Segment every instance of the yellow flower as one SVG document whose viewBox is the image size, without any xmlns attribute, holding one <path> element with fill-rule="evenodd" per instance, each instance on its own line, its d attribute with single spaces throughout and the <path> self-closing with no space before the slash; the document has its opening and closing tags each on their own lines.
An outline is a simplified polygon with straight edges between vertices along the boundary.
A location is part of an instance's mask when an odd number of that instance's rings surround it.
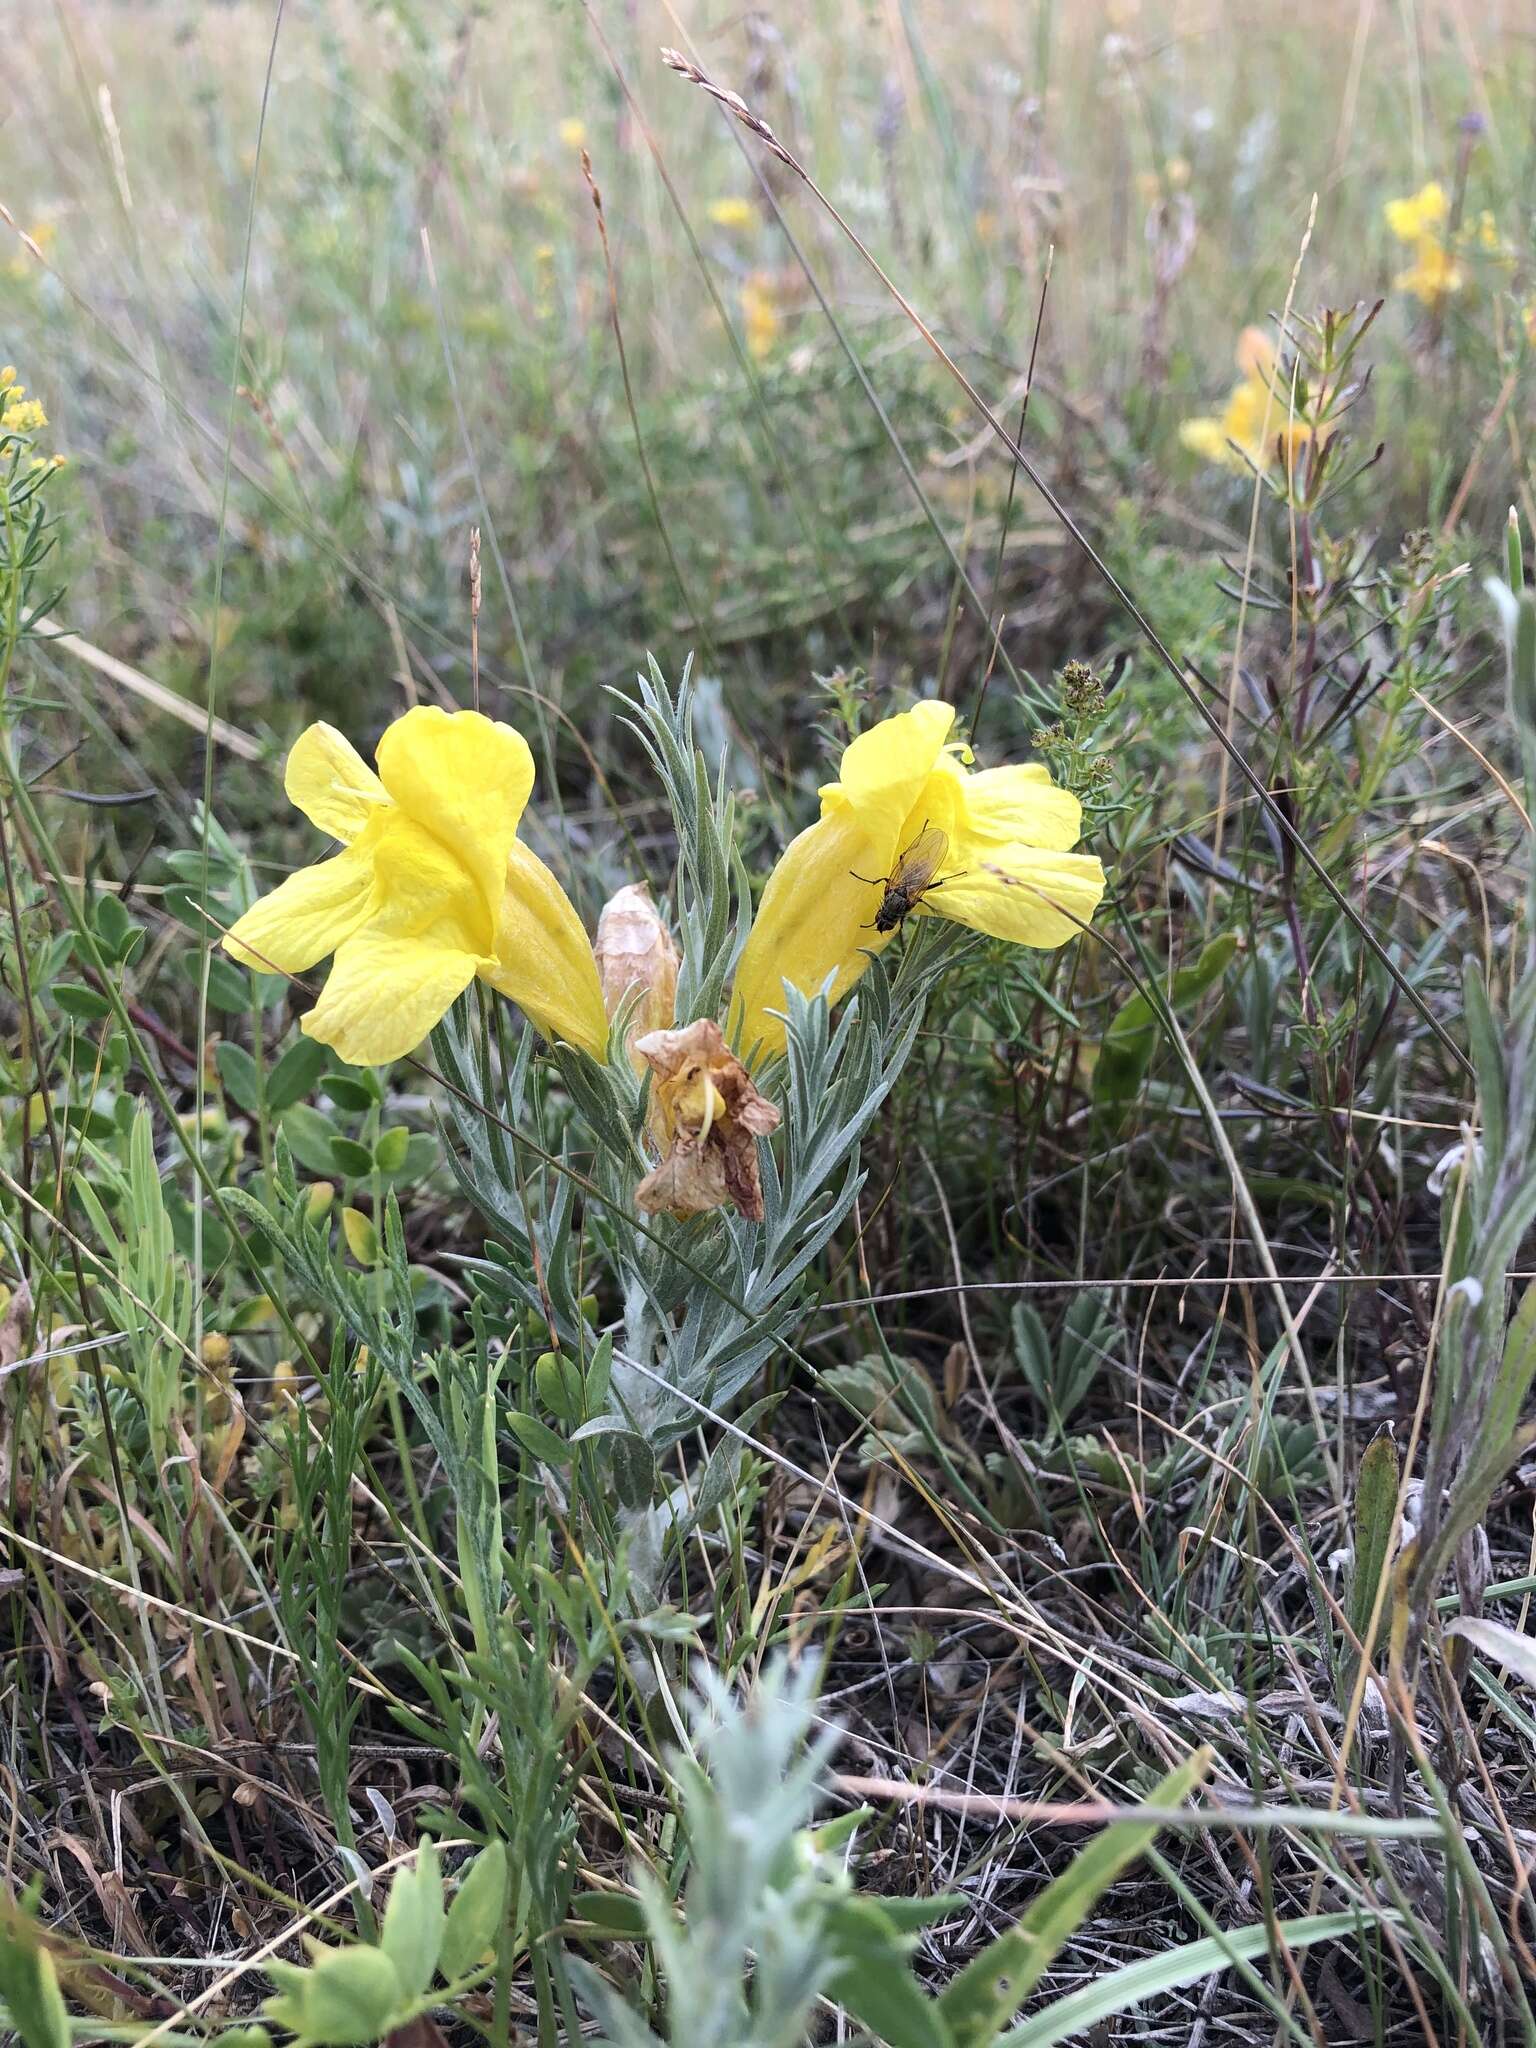
<svg viewBox="0 0 1536 2048">
<path fill-rule="evenodd" d="M 1384 209 L 1385 220 L 1393 235 L 1405 242 L 1417 242 L 1445 220 L 1449 211 L 1448 197 L 1440 183 L 1432 180 L 1426 183 L 1416 194 L 1388 201 Z"/>
<path fill-rule="evenodd" d="M 0 390 L 7 389 L 15 384 L 17 375 L 15 368 L 11 365 L 0 366 Z"/>
<path fill-rule="evenodd" d="M 844 751 L 838 781 L 821 789 L 821 818 L 789 845 L 770 877 L 736 973 L 731 1012 L 732 1029 L 744 1051 L 783 1048 L 783 982 L 813 996 L 829 982 L 831 1003 L 844 996 L 894 934 L 872 928 L 883 897 L 870 879 L 891 875 L 903 854 L 928 830 L 946 835 L 943 854 L 914 914 L 941 916 L 1010 942 L 1049 949 L 1071 938 L 1090 919 L 1102 896 L 1105 878 L 1098 858 L 1071 852 L 1081 833 L 1081 807 L 1075 796 L 1053 784 L 1044 765 L 1010 765 L 972 773 L 967 750 L 949 742 L 954 707 L 928 699 L 868 729 Z"/>
<path fill-rule="evenodd" d="M 727 229 L 744 230 L 753 226 L 757 218 L 756 212 L 749 201 L 740 197 L 727 197 L 712 202 L 708 209 L 708 217 L 713 224 Z"/>
<path fill-rule="evenodd" d="M 557 133 L 562 144 L 573 150 L 583 148 L 587 139 L 587 131 L 584 122 L 578 118 L 568 116 L 559 123 Z"/>
<path fill-rule="evenodd" d="M 6 392 L 4 409 L 0 413 L 0 431 L 19 435 L 30 434 L 46 426 L 47 419 L 43 406 L 36 400 L 26 399 L 23 395 L 24 387 L 13 384 Z"/>
<path fill-rule="evenodd" d="M 747 346 L 754 358 L 762 360 L 770 354 L 781 329 L 782 322 L 775 301 L 771 276 L 757 271 L 741 285 L 740 296 Z"/>
<path fill-rule="evenodd" d="M 1463 268 L 1436 235 L 1427 233 L 1418 241 L 1415 264 L 1394 279 L 1395 288 L 1413 293 L 1430 309 L 1437 308 L 1446 297 L 1461 290 L 1464 280 Z"/>
<path fill-rule="evenodd" d="M 1283 446 L 1288 470 L 1295 463 L 1302 447 L 1314 436 L 1310 424 L 1291 417 L 1289 388 L 1276 382 L 1276 358 L 1273 343 L 1262 328 L 1247 327 L 1240 335 L 1235 357 L 1243 379 L 1231 389 L 1223 415 L 1187 419 L 1180 426 L 1180 443 L 1207 461 L 1236 470 L 1246 469 L 1245 456 L 1257 467 L 1266 468 L 1277 449 Z M 1326 441 L 1333 429 L 1325 424 L 1319 438 Z"/>
<path fill-rule="evenodd" d="M 471 711 L 452 713 L 423 705 L 396 719 L 378 742 L 376 776 L 339 732 L 320 722 L 303 732 L 288 758 L 284 783 L 290 801 L 345 848 L 338 856 L 295 874 L 246 912 L 223 938 L 232 957 L 259 971 L 301 974 L 331 953 L 335 962 L 317 1005 L 303 1018 L 303 1030 L 355 1064 L 380 1064 L 411 1052 L 476 976 L 517 1003 L 546 1036 L 568 1040 L 600 1059 L 606 1055 L 607 1025 L 594 957 L 577 914 L 553 875 L 515 835 L 535 778 L 531 753 L 516 730 Z"/>
</svg>

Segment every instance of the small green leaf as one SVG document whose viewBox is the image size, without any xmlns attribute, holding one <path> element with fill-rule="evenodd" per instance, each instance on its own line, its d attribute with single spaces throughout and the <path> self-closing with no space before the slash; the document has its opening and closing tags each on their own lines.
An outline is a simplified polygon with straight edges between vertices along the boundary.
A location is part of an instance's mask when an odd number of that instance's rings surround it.
<svg viewBox="0 0 1536 2048">
<path fill-rule="evenodd" d="M 221 1041 L 216 1048 L 215 1060 L 225 1090 L 239 1108 L 250 1114 L 256 1114 L 259 1106 L 259 1070 L 251 1053 L 233 1042 Z"/>
<path fill-rule="evenodd" d="M 497 1945 L 507 1907 L 508 1875 L 504 1844 L 493 1841 L 472 1860 L 464 1874 L 448 1912 L 439 1958 L 443 1978 L 451 1982 L 465 1975 L 481 1963 Z"/>
<path fill-rule="evenodd" d="M 312 1039 L 300 1037 L 277 1060 L 268 1078 L 267 1097 L 270 1110 L 277 1115 L 297 1104 L 313 1090 L 326 1068 L 329 1055 L 326 1047 Z"/>
<path fill-rule="evenodd" d="M 641 1901 L 622 1893 L 584 1892 L 574 1896 L 570 1901 L 569 1918 L 592 1927 L 607 1940 L 642 1941 L 648 1939 L 648 1927 Z"/>
<path fill-rule="evenodd" d="M 321 1112 L 305 1104 L 297 1104 L 282 1115 L 280 1127 L 295 1161 L 308 1172 L 325 1180 L 338 1171 L 332 1149 L 337 1136 L 334 1124 Z"/>
<path fill-rule="evenodd" d="M 522 1411 L 512 1411 L 508 1416 L 508 1424 L 517 1440 L 538 1460 L 557 1469 L 569 1463 L 571 1455 L 570 1445 L 539 1419 Z"/>
<path fill-rule="evenodd" d="M 403 1867 L 394 1878 L 381 1929 L 381 1946 L 393 1965 L 406 1998 L 418 1998 L 433 1980 L 445 1931 L 444 1892 L 437 1847 L 429 1841 L 421 1846 L 414 1866 Z"/>
<path fill-rule="evenodd" d="M 403 1126 L 392 1126 L 381 1133 L 374 1147 L 374 1159 L 380 1171 L 387 1174 L 397 1173 L 404 1167 L 407 1158 L 411 1133 Z"/>
<path fill-rule="evenodd" d="M 228 960 L 213 955 L 209 961 L 207 990 L 209 1006 L 223 1012 L 241 1012 L 250 1010 L 252 1002 L 252 978 L 248 970 L 236 966 Z M 193 981 L 197 980 L 197 963 L 194 957 L 190 964 Z"/>
<path fill-rule="evenodd" d="M 321 1952 L 304 1977 L 300 1993 L 303 2036 L 319 2048 L 364 2048 L 382 2038 L 402 2001 L 402 1986 L 392 1961 L 380 1948 L 360 1944 L 349 1948 Z"/>
<path fill-rule="evenodd" d="M 541 1400 L 557 1419 L 569 1427 L 578 1424 L 582 1418 L 584 1383 L 582 1374 L 572 1360 L 551 1351 L 545 1351 L 539 1355 L 534 1368 L 535 1384 Z"/>
<path fill-rule="evenodd" d="M 373 1155 L 366 1146 L 354 1140 L 338 1134 L 331 1139 L 330 1154 L 332 1165 L 343 1177 L 354 1179 L 366 1178 L 373 1172 Z"/>
<path fill-rule="evenodd" d="M 96 900 L 92 921 L 98 942 L 110 955 L 115 956 L 130 927 L 129 915 L 118 894 L 110 890 L 104 890 Z"/>
<path fill-rule="evenodd" d="M 324 1077 L 323 1092 L 340 1107 L 358 1114 L 364 1114 L 374 1107 L 379 1099 L 378 1094 L 359 1073 L 343 1074 L 332 1072 Z"/>
<path fill-rule="evenodd" d="M 427 1133 L 413 1132 L 409 1134 L 401 1162 L 392 1168 L 381 1168 L 392 1181 L 406 1183 L 423 1181 L 439 1162 L 440 1154 L 437 1140 Z"/>
<path fill-rule="evenodd" d="M 107 997 L 95 989 L 84 984 L 69 982 L 58 982 L 53 985 L 51 993 L 56 1006 L 67 1016 L 81 1022 L 96 1022 L 110 1014 L 111 1005 Z"/>
</svg>

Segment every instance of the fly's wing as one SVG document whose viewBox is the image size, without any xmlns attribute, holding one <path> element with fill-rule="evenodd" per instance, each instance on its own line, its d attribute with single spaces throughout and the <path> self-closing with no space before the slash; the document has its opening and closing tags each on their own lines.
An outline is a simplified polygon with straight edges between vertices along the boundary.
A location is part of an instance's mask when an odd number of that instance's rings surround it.
<svg viewBox="0 0 1536 2048">
<path fill-rule="evenodd" d="M 904 892 L 914 899 L 932 884 L 947 855 L 949 843 L 947 834 L 936 826 L 926 826 L 899 856 L 888 886 Z"/>
</svg>

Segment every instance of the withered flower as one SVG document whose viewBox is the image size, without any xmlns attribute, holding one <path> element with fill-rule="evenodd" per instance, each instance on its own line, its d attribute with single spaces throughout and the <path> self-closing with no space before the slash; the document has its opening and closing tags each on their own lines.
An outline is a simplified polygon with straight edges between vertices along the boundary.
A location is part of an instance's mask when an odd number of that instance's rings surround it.
<svg viewBox="0 0 1536 2048">
<path fill-rule="evenodd" d="M 638 1072 L 644 1069 L 637 1053 L 637 1040 L 644 1034 L 667 1030 L 674 1022 L 679 956 L 675 942 L 642 883 L 622 887 L 605 905 L 598 920 L 594 949 L 605 1010 L 610 1023 L 636 988 L 641 991 L 626 1032 L 626 1048 Z"/>
<path fill-rule="evenodd" d="M 780 1111 L 756 1090 L 746 1069 L 729 1050 L 717 1023 L 703 1018 L 681 1029 L 653 1031 L 636 1040 L 635 1048 L 650 1066 L 665 1152 L 661 1163 L 636 1187 L 635 1202 L 642 1211 L 685 1218 L 730 1204 L 747 1221 L 762 1222 L 764 1210 L 755 1140 L 778 1128 Z"/>
</svg>

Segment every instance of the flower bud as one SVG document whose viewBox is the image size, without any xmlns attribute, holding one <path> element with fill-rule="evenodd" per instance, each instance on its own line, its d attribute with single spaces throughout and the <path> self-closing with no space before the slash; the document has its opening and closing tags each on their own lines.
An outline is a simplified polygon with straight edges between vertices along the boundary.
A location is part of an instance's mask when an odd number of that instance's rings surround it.
<svg viewBox="0 0 1536 2048">
<path fill-rule="evenodd" d="M 605 1010 L 611 1021 L 636 989 L 641 992 L 626 1029 L 626 1049 L 639 1072 L 644 1066 L 634 1050 L 636 1038 L 672 1026 L 680 956 L 670 933 L 657 912 L 643 884 L 622 887 L 605 906 L 599 918 L 594 948 Z"/>
</svg>

